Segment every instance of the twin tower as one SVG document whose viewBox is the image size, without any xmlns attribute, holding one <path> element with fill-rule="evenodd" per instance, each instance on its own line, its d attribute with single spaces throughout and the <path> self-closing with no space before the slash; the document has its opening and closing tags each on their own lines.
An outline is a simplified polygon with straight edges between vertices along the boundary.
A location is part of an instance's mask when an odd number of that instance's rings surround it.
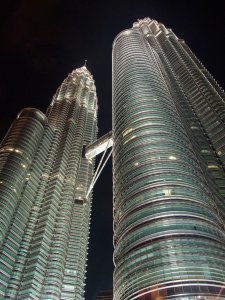
<svg viewBox="0 0 225 300">
<path fill-rule="evenodd" d="M 225 300 L 225 153 L 225 94 L 201 63 L 182 40 L 178 39 L 171 29 L 156 21 L 147 18 L 134 23 L 132 29 L 123 31 L 115 38 L 113 46 L 113 117 L 112 132 L 97 140 L 97 97 L 93 78 L 85 66 L 75 70 L 62 82 L 45 114 L 36 109 L 26 108 L 21 111 L 3 140 L 0 149 L 0 299 L 83 300 L 92 195 L 92 189 L 104 164 L 94 172 L 94 157 L 101 152 L 105 155 L 107 149 L 112 145 L 113 162 L 114 252 L 114 300 L 160 300 L 165 299 L 178 300 Z"/>
</svg>

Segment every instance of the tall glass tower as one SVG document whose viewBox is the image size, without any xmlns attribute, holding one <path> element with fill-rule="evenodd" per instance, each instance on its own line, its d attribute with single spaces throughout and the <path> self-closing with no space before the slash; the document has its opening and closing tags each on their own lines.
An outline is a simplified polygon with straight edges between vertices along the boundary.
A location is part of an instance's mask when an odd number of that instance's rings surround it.
<svg viewBox="0 0 225 300">
<path fill-rule="evenodd" d="M 94 168 L 94 160 L 83 158 L 84 146 L 96 140 L 97 130 L 97 101 L 95 85 L 92 76 L 85 66 L 70 73 L 57 91 L 47 111 L 46 115 L 37 109 L 26 108 L 21 111 L 9 130 L 1 145 L 0 152 L 0 201 L 1 205 L 0 216 L 0 299 L 56 299 L 83 299 L 89 227 L 91 207 L 91 193 L 86 197 L 89 186 L 92 179 Z"/>
<path fill-rule="evenodd" d="M 225 299 L 225 231 L 224 227 L 225 213 L 225 96 L 224 92 L 188 47 L 183 40 L 178 39 L 172 31 L 156 21 L 147 18 L 134 23 L 133 28 L 122 32 L 115 38 L 113 49 L 113 133 L 114 147 L 113 154 L 114 210 L 114 242 L 115 246 L 114 259 L 115 264 L 114 283 L 114 300 L 143 299 L 147 300 L 162 299 Z"/>
</svg>

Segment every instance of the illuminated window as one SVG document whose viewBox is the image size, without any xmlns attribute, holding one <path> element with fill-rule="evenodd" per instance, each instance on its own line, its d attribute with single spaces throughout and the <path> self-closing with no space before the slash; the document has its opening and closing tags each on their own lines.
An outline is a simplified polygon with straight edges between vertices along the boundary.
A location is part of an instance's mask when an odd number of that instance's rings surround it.
<svg viewBox="0 0 225 300">
<path fill-rule="evenodd" d="M 210 151 L 205 149 L 203 149 L 202 148 L 201 153 L 207 154 L 210 154 Z"/>
<path fill-rule="evenodd" d="M 44 178 L 49 178 L 49 175 L 47 173 L 43 173 L 42 176 Z"/>
<path fill-rule="evenodd" d="M 127 140 L 124 142 L 124 145 L 128 142 L 136 137 L 137 136 L 133 136 L 131 137 Z"/>
<path fill-rule="evenodd" d="M 76 188 L 76 190 L 80 191 L 84 191 L 84 189 L 83 184 L 78 184 Z"/>
<path fill-rule="evenodd" d="M 65 284 L 67 285 L 63 285 L 63 287 L 64 289 L 74 291 L 75 289 L 76 288 L 72 285 Z"/>
<path fill-rule="evenodd" d="M 21 150 L 10 147 L 4 147 L 0 149 L 0 152 L 7 152 L 7 151 L 11 152 L 15 152 L 21 154 L 24 152 L 22 151 Z"/>
<path fill-rule="evenodd" d="M 176 160 L 176 157 L 174 156 L 169 156 L 169 159 L 172 160 Z"/>
<path fill-rule="evenodd" d="M 170 189 L 166 189 L 164 190 L 163 191 L 165 196 L 171 196 L 172 194 L 172 190 Z"/>
<path fill-rule="evenodd" d="M 123 137 L 124 137 L 129 133 L 134 130 L 131 128 L 127 128 L 129 129 L 124 130 L 123 134 L 122 132 Z"/>
<path fill-rule="evenodd" d="M 207 166 L 209 167 L 207 168 L 212 169 L 219 169 L 218 165 L 212 164 L 211 164 Z"/>
<path fill-rule="evenodd" d="M 20 154 L 24 153 L 23 152 L 17 149 L 15 149 L 15 152 Z"/>
</svg>

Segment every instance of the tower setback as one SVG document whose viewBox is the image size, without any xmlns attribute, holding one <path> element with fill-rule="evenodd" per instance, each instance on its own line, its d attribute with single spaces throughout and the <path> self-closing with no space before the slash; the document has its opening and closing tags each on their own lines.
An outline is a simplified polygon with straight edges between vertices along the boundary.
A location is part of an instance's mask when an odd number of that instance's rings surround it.
<svg viewBox="0 0 225 300">
<path fill-rule="evenodd" d="M 172 31 L 156 21 L 147 18 L 134 23 L 133 28 L 122 32 L 114 39 L 113 50 L 113 136 L 114 145 L 113 154 L 114 242 L 115 247 L 114 256 L 115 267 L 114 278 L 114 300 L 143 299 L 225 299 L 225 232 L 224 228 L 225 212 L 225 175 L 224 171 L 225 155 L 225 94 L 212 77 L 188 47 L 183 40 L 178 39 Z"/>
<path fill-rule="evenodd" d="M 85 159 L 82 154 L 86 145 L 96 140 L 97 132 L 97 101 L 95 85 L 92 76 L 85 66 L 69 74 L 55 94 L 46 114 L 32 108 L 26 108 L 21 111 L 9 130 L 1 145 L 0 152 L 0 193 L 1 197 L 0 224 L 0 299 L 83 299 L 87 254 L 92 193 L 86 196 L 94 171 L 94 159 Z"/>
</svg>

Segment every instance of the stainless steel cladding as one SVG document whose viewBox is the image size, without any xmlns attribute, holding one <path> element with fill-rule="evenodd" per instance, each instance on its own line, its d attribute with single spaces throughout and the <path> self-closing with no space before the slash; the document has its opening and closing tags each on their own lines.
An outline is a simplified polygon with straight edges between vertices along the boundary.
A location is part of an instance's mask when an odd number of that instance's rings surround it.
<svg viewBox="0 0 225 300">
<path fill-rule="evenodd" d="M 97 99 L 94 81 L 92 76 L 85 66 L 69 74 L 57 91 L 47 111 L 46 115 L 35 109 L 31 108 L 23 109 L 7 134 L 1 145 L 0 152 L 0 200 L 1 204 L 0 219 L 0 299 L 23 299 L 75 299 L 79 300 L 84 299 L 84 290 L 90 221 L 92 194 L 86 197 L 94 172 L 94 159 L 82 157 L 82 152 L 85 146 L 95 141 L 97 134 Z"/>
<path fill-rule="evenodd" d="M 132 29 L 121 32 L 115 39 L 113 47 L 113 138 L 114 142 L 113 159 L 114 241 L 115 248 L 114 255 L 115 268 L 114 277 L 114 300 L 137 299 L 182 299 L 187 296 L 190 300 L 200 296 L 225 298 L 223 288 L 225 279 L 224 208 L 224 185 L 220 181 L 225 179 L 222 161 L 219 157 L 208 127 L 204 126 L 207 121 L 203 115 L 205 111 L 209 112 L 206 94 L 210 92 L 217 93 L 208 79 L 204 78 L 205 95 L 201 95 L 201 103 L 196 101 L 203 79 L 197 81 L 197 73 L 201 73 L 200 66 L 195 63 L 189 50 L 183 47 L 184 42 L 178 40 L 171 30 L 155 21 L 146 18 L 135 23 Z M 180 61 L 174 54 L 176 45 L 181 45 Z M 216 126 L 219 133 L 221 121 L 214 109 L 212 112 L 218 122 Z M 218 101 L 224 110 L 224 103 Z M 220 144 L 224 145 L 224 137 Z M 199 81 L 199 87 L 194 84 Z M 188 85 L 185 91 L 184 84 Z"/>
</svg>

